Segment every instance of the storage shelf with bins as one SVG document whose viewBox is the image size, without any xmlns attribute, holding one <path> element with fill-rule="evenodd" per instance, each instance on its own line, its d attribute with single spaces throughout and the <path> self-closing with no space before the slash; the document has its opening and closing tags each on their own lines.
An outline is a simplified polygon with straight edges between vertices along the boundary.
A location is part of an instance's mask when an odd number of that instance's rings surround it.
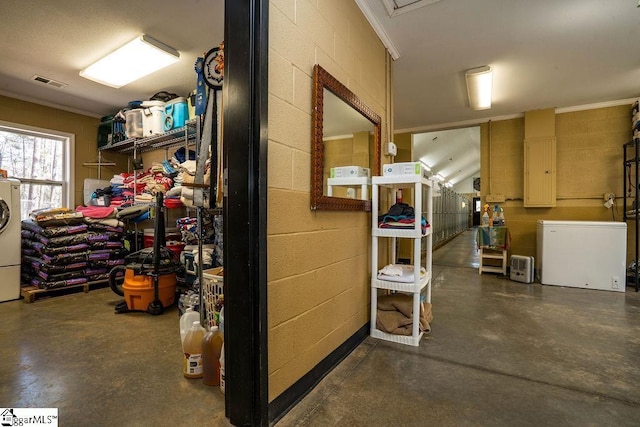
<svg viewBox="0 0 640 427">
<path fill-rule="evenodd" d="M 201 125 L 201 119 L 198 115 L 196 118 L 186 121 L 184 126 L 170 130 L 164 133 L 152 135 L 141 138 L 132 138 L 100 147 L 99 151 L 109 151 L 127 154 L 136 159 L 136 155 L 155 150 L 164 149 L 166 159 L 168 150 L 173 148 L 182 147 L 188 150 L 190 146 L 195 146 L 196 154 L 198 154 L 201 137 L 200 127 Z M 202 217 L 205 210 L 211 214 L 222 214 L 222 210 L 218 208 L 192 207 L 185 207 L 187 214 L 191 216 L 191 211 L 195 210 L 197 221 L 196 232 L 199 236 L 203 236 L 203 221 Z M 186 187 L 188 186 L 208 189 L 211 187 L 207 184 L 182 184 Z M 204 283 L 203 278 L 203 269 L 199 268 L 198 273 L 199 283 Z M 198 253 L 202 253 L 202 239 L 198 238 Z M 200 301 L 204 300 L 202 285 L 199 289 L 200 293 L 199 297 Z M 201 324 L 205 321 L 204 317 L 205 313 L 201 309 Z M 137 223 L 135 226 L 137 232 Z"/>
<path fill-rule="evenodd" d="M 372 267 L 371 290 L 371 324 L 370 335 L 376 338 L 407 345 L 418 346 L 423 334 L 419 329 L 419 322 L 421 299 L 421 294 L 425 291 L 425 302 L 431 302 L 432 256 L 432 181 L 419 175 L 396 175 L 394 176 L 377 176 L 372 178 Z M 410 336 L 390 334 L 376 328 L 378 295 L 378 289 L 397 292 L 410 293 L 413 299 L 413 317 L 412 332 Z M 380 228 L 378 224 L 380 190 L 393 192 L 399 189 L 407 189 L 413 191 L 415 218 L 413 229 Z M 379 238 L 391 238 L 390 258 L 393 264 L 396 260 L 396 239 L 413 239 L 413 282 L 406 283 L 397 281 L 381 280 L 377 279 L 377 273 L 380 269 L 379 260 Z M 428 226 L 425 233 L 422 232 L 421 217 L 426 219 Z"/>
<path fill-rule="evenodd" d="M 201 118 L 198 116 L 193 119 L 186 121 L 184 126 L 173 129 L 161 134 L 156 134 L 141 138 L 131 138 L 118 142 L 99 147 L 99 156 L 102 151 L 108 151 L 126 154 L 133 157 L 134 165 L 138 155 L 149 151 L 165 149 L 165 161 L 167 158 L 169 149 L 180 147 L 184 147 L 188 151 L 188 146 L 196 146 L 196 152 L 200 139 L 200 128 Z"/>
<path fill-rule="evenodd" d="M 197 130 L 199 122 L 198 118 L 186 122 L 185 126 L 170 130 L 164 133 L 141 138 L 132 138 L 100 147 L 99 150 L 104 151 L 110 151 L 122 153 L 143 152 L 159 149 L 167 149 L 180 146 L 187 144 L 196 143 L 198 139 Z"/>
<path fill-rule="evenodd" d="M 201 120 L 199 116 L 187 121 L 184 126 L 173 129 L 161 134 L 156 134 L 141 138 L 131 138 L 99 147 L 99 159 L 103 152 L 114 152 L 126 154 L 134 160 L 134 165 L 139 154 L 156 150 L 165 149 L 165 161 L 168 157 L 168 150 L 173 148 L 182 147 L 188 150 L 190 146 L 197 146 L 200 140 L 200 124 Z M 134 203 L 138 206 L 148 205 L 155 206 L 155 202 L 147 203 L 138 201 Z M 134 223 L 135 231 L 138 232 L 138 224 Z M 138 187 L 135 184 L 136 180 L 134 172 L 134 189 Z"/>
</svg>

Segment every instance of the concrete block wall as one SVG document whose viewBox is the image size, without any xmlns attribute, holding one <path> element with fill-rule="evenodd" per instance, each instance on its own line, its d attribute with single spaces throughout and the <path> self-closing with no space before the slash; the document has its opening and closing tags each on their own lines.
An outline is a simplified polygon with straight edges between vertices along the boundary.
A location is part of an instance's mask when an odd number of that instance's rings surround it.
<svg viewBox="0 0 640 427">
<path fill-rule="evenodd" d="M 319 64 L 357 95 L 383 119 L 382 136 L 387 135 L 386 112 L 387 55 L 383 46 L 353 0 L 271 0 L 269 12 L 269 66 L 268 231 L 268 291 L 269 401 L 274 399 L 309 371 L 368 321 L 370 260 L 370 214 L 363 212 L 310 211 L 312 77 L 314 64 Z"/>
</svg>

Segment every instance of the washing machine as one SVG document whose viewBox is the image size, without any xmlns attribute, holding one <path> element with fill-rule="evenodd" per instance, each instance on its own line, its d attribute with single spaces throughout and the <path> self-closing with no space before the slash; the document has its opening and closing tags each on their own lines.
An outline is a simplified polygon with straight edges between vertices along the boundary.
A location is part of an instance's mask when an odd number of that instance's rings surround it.
<svg viewBox="0 0 640 427">
<path fill-rule="evenodd" d="M 0 247 L 3 253 L 0 257 L 0 296 L 0 302 L 17 299 L 20 297 L 20 275 L 21 253 L 21 224 L 20 201 L 20 181 L 12 178 L 4 179 L 0 178 Z"/>
</svg>

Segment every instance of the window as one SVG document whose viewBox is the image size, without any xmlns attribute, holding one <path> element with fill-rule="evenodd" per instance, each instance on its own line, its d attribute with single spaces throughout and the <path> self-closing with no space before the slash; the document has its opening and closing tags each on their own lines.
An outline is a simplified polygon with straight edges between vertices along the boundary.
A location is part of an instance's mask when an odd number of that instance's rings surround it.
<svg viewBox="0 0 640 427">
<path fill-rule="evenodd" d="M 73 149 L 74 135 L 0 121 L 0 168 L 8 171 L 8 176 L 19 179 L 21 183 L 21 219 L 27 219 L 31 211 L 44 208 L 71 207 L 73 202 L 74 187 L 73 174 Z"/>
</svg>

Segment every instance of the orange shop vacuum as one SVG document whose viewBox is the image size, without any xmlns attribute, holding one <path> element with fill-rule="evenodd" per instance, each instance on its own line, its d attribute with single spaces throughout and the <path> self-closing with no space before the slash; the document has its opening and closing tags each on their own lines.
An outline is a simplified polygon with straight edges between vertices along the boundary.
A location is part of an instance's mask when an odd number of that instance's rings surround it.
<svg viewBox="0 0 640 427">
<path fill-rule="evenodd" d="M 124 300 L 115 305 L 115 313 L 124 313 L 132 311 L 145 311 L 153 315 L 163 314 L 165 308 L 171 306 L 175 301 L 177 278 L 177 273 L 183 268 L 173 252 L 165 246 L 163 195 L 159 192 L 156 196 L 155 237 L 153 247 L 143 249 L 125 256 L 125 265 L 116 266 L 110 271 L 109 282 L 111 289 L 118 295 L 123 296 Z M 122 280 L 122 272 L 124 272 L 124 280 Z"/>
</svg>

